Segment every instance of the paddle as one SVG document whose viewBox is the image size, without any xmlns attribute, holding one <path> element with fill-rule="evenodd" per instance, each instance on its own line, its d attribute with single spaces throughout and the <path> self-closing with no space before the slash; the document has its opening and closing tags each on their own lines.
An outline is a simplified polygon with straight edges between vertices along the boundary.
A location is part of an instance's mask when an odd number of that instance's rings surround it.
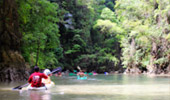
<svg viewBox="0 0 170 100">
<path fill-rule="evenodd" d="M 80 72 L 81 70 L 81 69 L 78 65 L 77 68 L 77 70 L 78 68 Z"/>
<path fill-rule="evenodd" d="M 18 86 L 13 88 L 12 90 L 20 90 L 24 87 L 28 86 L 29 84 L 30 83 L 26 83 L 26 84 Z M 55 69 L 50 73 L 48 74 L 52 74 L 58 71 L 61 71 L 62 69 L 63 68 L 59 67 Z"/>
</svg>

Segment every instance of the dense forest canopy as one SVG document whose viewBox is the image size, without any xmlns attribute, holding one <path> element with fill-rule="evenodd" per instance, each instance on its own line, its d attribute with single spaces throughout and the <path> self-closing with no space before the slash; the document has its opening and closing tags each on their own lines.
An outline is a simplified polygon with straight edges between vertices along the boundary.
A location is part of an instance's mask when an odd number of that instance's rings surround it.
<svg viewBox="0 0 170 100">
<path fill-rule="evenodd" d="M 4 74 L 9 71 L 13 72 L 11 65 L 12 64 L 14 68 L 19 69 L 17 64 L 20 63 L 19 66 L 22 66 L 23 71 L 37 65 L 42 69 L 47 68 L 54 68 L 61 65 L 63 69 L 73 71 L 78 66 L 87 71 L 107 72 L 123 72 L 125 68 L 125 73 L 138 73 L 147 72 L 152 74 L 170 73 L 170 50 L 168 49 L 170 46 L 170 0 L 95 0 L 13 0 L 11 3 L 10 0 L 2 0 L 0 3 L 0 13 L 2 16 L 0 22 L 0 33 L 1 31 L 0 39 L 1 46 L 0 53 L 1 58 L 0 61 L 0 69 L 8 69 Z M 15 61 L 11 58 L 15 55 L 16 59 L 21 59 Z M 9 75 L 6 79 L 14 80 Z"/>
</svg>

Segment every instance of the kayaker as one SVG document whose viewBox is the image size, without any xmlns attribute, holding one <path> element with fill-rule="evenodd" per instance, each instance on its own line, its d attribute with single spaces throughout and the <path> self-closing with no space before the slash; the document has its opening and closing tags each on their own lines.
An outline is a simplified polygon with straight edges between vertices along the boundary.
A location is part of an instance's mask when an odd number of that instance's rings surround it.
<svg viewBox="0 0 170 100">
<path fill-rule="evenodd" d="M 52 80 L 51 82 L 50 76 L 52 76 L 51 71 L 49 69 L 45 69 L 44 72 L 44 74 L 48 76 L 48 78 L 46 79 L 42 79 L 42 82 L 45 84 L 51 84 Z"/>
<path fill-rule="evenodd" d="M 41 87 L 45 85 L 45 84 L 42 83 L 42 78 L 46 79 L 49 77 L 43 73 L 41 73 L 39 72 L 39 68 L 40 67 L 36 66 L 34 68 L 34 73 L 31 74 L 28 80 L 28 81 L 31 85 L 31 87 Z"/>
<path fill-rule="evenodd" d="M 57 76 L 61 77 L 62 75 L 61 71 L 60 73 L 59 71 L 56 75 L 55 73 L 56 78 Z"/>
<path fill-rule="evenodd" d="M 85 74 L 84 73 L 81 69 L 80 72 L 77 73 L 78 76 L 83 77 L 87 75 Z"/>
<path fill-rule="evenodd" d="M 104 72 L 105 76 L 106 75 L 110 74 L 108 72 Z"/>
<path fill-rule="evenodd" d="M 96 71 L 91 72 L 94 74 L 92 75 L 98 75 L 96 72 Z"/>
</svg>

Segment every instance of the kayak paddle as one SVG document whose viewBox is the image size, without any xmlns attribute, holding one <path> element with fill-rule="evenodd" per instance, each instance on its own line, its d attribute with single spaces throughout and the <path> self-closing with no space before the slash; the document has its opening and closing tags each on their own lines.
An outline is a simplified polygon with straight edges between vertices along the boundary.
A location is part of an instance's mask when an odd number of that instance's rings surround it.
<svg viewBox="0 0 170 100">
<path fill-rule="evenodd" d="M 81 70 L 81 69 L 78 65 L 77 68 L 77 70 L 78 68 L 80 72 Z"/>
<path fill-rule="evenodd" d="M 30 83 L 26 83 L 26 84 L 18 86 L 13 88 L 12 90 L 20 90 L 24 87 L 28 86 L 29 84 Z M 61 71 L 62 69 L 63 68 L 59 67 L 55 69 L 50 73 L 48 74 L 52 74 L 58 71 Z"/>
<path fill-rule="evenodd" d="M 28 83 L 25 84 L 20 86 L 18 86 L 12 89 L 13 90 L 20 90 L 24 87 L 28 86 L 30 84 Z"/>
</svg>

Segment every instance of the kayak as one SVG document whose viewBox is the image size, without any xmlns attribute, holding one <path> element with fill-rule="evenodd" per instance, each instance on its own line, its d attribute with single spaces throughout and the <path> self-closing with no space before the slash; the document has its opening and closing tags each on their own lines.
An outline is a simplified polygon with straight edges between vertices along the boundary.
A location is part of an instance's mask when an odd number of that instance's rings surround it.
<svg viewBox="0 0 170 100">
<path fill-rule="evenodd" d="M 45 85 L 47 88 L 48 89 L 54 86 L 55 86 L 54 82 L 50 81 L 52 82 L 49 84 L 45 84 Z"/>
<path fill-rule="evenodd" d="M 88 75 L 93 75 L 93 73 L 88 73 Z"/>
<path fill-rule="evenodd" d="M 49 83 L 51 84 L 45 84 L 45 86 L 39 87 L 31 87 L 31 83 L 27 88 L 27 90 L 39 91 L 40 90 L 47 90 L 54 86 L 55 85 L 54 82 Z"/>
<path fill-rule="evenodd" d="M 73 73 L 69 73 L 69 76 L 77 76 L 77 74 Z"/>
<path fill-rule="evenodd" d="M 77 74 L 73 73 L 69 73 L 69 76 L 77 76 Z M 86 73 L 85 71 L 85 74 L 89 75 L 93 75 L 93 73 Z"/>
<path fill-rule="evenodd" d="M 87 76 L 80 77 L 78 74 L 77 79 L 80 80 L 86 80 L 87 78 Z"/>
<path fill-rule="evenodd" d="M 30 85 L 26 88 L 29 90 L 37 91 L 42 90 L 47 90 L 47 87 L 46 86 L 40 87 L 31 87 Z"/>
</svg>

